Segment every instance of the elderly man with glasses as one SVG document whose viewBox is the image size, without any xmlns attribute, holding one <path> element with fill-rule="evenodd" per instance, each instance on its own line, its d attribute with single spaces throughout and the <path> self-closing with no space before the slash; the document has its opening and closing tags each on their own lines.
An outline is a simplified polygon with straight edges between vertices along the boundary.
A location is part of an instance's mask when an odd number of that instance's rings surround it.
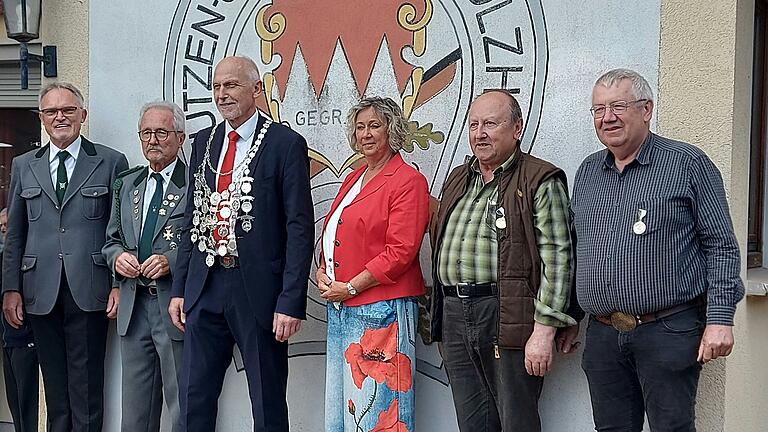
<svg viewBox="0 0 768 432">
<path fill-rule="evenodd" d="M 12 163 L 7 234 L 3 260 L 3 312 L 10 325 L 19 329 L 27 319 L 31 325 L 42 371 L 47 410 L 48 432 L 101 431 L 103 415 L 104 361 L 108 323 L 107 316 L 115 313 L 116 290 L 111 291 L 112 280 L 101 250 L 104 244 L 111 200 L 111 187 L 118 173 L 128 168 L 126 157 L 113 149 L 93 143 L 79 134 L 87 115 L 82 94 L 76 87 L 68 83 L 56 82 L 45 86 L 40 93 L 40 119 L 50 139 L 50 143 L 15 158 Z"/>
<path fill-rule="evenodd" d="M 689 144 L 659 136 L 649 131 L 654 104 L 652 91 L 646 80 L 633 70 L 614 69 L 599 77 L 593 88 L 591 110 L 598 139 L 606 148 L 587 157 L 577 172 L 571 205 L 576 239 L 576 287 L 580 306 L 590 315 L 582 366 L 588 378 L 596 430 L 642 431 L 645 413 L 653 431 L 695 431 L 695 395 L 702 364 L 730 353 L 734 342 L 732 328 L 736 305 L 745 291 L 739 275 L 740 257 L 720 173 L 703 151 Z"/>
<path fill-rule="evenodd" d="M 171 102 L 151 102 L 141 108 L 138 134 L 144 156 L 150 165 L 136 167 L 120 175 L 115 184 L 115 200 L 103 253 L 120 288 L 117 328 L 121 343 L 122 373 L 122 431 L 159 431 L 164 392 L 172 431 L 179 431 L 179 397 L 177 376 L 180 369 L 184 334 L 172 324 L 168 310 L 172 280 L 171 270 L 174 266 L 183 228 L 182 224 L 186 202 L 186 164 L 177 156 L 185 140 L 185 117 L 180 107 Z"/>
</svg>

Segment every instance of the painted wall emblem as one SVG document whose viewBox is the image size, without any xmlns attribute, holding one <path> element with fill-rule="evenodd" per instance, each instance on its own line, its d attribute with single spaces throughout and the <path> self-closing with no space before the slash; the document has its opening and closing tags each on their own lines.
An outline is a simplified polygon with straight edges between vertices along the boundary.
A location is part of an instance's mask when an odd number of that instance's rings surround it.
<svg viewBox="0 0 768 432">
<path fill-rule="evenodd" d="M 347 110 L 363 95 L 388 96 L 400 102 L 411 128 L 403 156 L 426 176 L 435 197 L 451 167 L 461 162 L 468 151 L 466 121 L 470 100 L 484 89 L 505 87 L 517 94 L 524 114 L 523 148 L 528 150 L 535 138 L 540 116 L 547 71 L 547 36 L 541 0 L 272 0 L 180 0 L 170 29 L 164 67 L 164 98 L 177 102 L 186 112 L 190 135 L 219 121 L 210 93 L 214 65 L 225 55 L 242 54 L 252 57 L 259 65 L 265 87 L 264 98 L 259 102 L 262 110 L 305 136 L 309 144 L 318 236 L 323 218 L 344 176 L 360 161 L 347 145 L 345 126 Z M 291 355 L 323 355 L 325 307 L 314 293 L 314 282 L 310 281 L 310 329 L 302 331 L 305 340 L 292 344 Z M 418 371 L 443 382 L 439 361 L 420 359 Z"/>
</svg>

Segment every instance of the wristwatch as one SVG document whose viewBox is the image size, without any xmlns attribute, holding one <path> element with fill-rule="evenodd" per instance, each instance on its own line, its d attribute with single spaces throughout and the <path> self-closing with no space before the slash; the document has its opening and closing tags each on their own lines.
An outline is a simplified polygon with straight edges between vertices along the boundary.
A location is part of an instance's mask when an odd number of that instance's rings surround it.
<svg viewBox="0 0 768 432">
<path fill-rule="evenodd" d="M 352 284 L 348 282 L 346 285 L 347 290 L 350 296 L 354 296 L 358 294 L 357 290 L 355 288 Z"/>
</svg>

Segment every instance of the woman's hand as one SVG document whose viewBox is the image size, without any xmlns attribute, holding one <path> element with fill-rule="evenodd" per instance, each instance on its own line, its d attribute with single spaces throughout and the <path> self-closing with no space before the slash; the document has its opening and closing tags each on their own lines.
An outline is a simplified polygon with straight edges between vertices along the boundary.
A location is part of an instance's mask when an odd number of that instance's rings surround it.
<svg viewBox="0 0 768 432">
<path fill-rule="evenodd" d="M 325 268 L 318 268 L 316 275 L 316 279 L 319 291 L 321 295 L 325 293 L 329 288 L 332 282 L 325 272 Z"/>
<path fill-rule="evenodd" d="M 326 291 L 321 293 L 321 297 L 327 300 L 327 301 L 340 302 L 350 298 L 351 296 L 348 291 L 346 282 L 340 282 L 336 281 L 331 283 Z"/>
</svg>

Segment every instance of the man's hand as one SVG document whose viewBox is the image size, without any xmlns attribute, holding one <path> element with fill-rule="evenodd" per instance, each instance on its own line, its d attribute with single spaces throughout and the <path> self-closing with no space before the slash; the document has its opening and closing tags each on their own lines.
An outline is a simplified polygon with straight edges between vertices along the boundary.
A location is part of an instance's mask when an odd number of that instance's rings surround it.
<svg viewBox="0 0 768 432">
<path fill-rule="evenodd" d="M 557 329 L 555 340 L 557 352 L 568 354 L 574 352 L 579 347 L 580 343 L 576 341 L 579 331 L 579 324 Z"/>
<path fill-rule="evenodd" d="M 119 274 L 125 277 L 130 278 L 135 278 L 139 276 L 141 272 L 141 268 L 137 259 L 135 256 L 127 252 L 122 252 L 117 258 L 115 262 L 115 271 Z"/>
<path fill-rule="evenodd" d="M 170 273 L 168 258 L 163 255 L 155 254 L 146 259 L 141 265 L 140 270 L 141 274 L 150 279 L 155 280 Z"/>
<path fill-rule="evenodd" d="M 318 268 L 316 275 L 316 279 L 318 286 L 319 291 L 322 296 L 330 287 L 331 279 L 327 275 L 324 268 Z"/>
<path fill-rule="evenodd" d="M 106 314 L 109 319 L 115 319 L 117 316 L 118 307 L 119 303 L 120 292 L 118 288 L 112 288 L 110 292 L 106 309 Z"/>
<path fill-rule="evenodd" d="M 535 322 L 533 332 L 526 344 L 525 349 L 525 367 L 529 375 L 538 376 L 542 377 L 550 370 L 553 357 L 553 344 L 556 328 L 548 326 Z"/>
<path fill-rule="evenodd" d="M 697 361 L 703 364 L 722 356 L 728 356 L 731 352 L 734 344 L 734 340 L 731 326 L 722 325 L 708 324 L 705 328 L 699 348 Z"/>
<path fill-rule="evenodd" d="M 23 303 L 20 292 L 14 291 L 9 291 L 3 294 L 3 312 L 6 320 L 13 328 L 20 328 L 23 324 L 24 316 L 23 307 Z"/>
<path fill-rule="evenodd" d="M 170 301 L 168 311 L 170 315 L 173 325 L 183 332 L 185 331 L 186 316 L 184 312 L 184 298 L 180 297 L 173 297 Z"/>
<path fill-rule="evenodd" d="M 301 320 L 287 315 L 275 312 L 273 320 L 273 332 L 277 341 L 280 342 L 285 342 L 293 335 L 299 331 L 301 326 Z"/>
</svg>

